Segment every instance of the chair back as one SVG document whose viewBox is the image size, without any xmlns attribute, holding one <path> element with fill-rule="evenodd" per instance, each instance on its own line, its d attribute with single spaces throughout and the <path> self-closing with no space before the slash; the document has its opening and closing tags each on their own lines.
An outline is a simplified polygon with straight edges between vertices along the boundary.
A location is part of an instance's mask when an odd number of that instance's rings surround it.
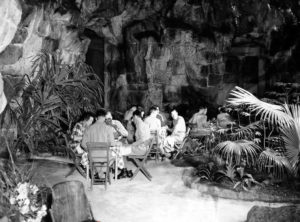
<svg viewBox="0 0 300 222">
<path fill-rule="evenodd" d="M 151 130 L 150 133 L 151 137 L 154 139 L 153 143 L 156 144 L 158 144 L 158 131 L 156 130 Z"/>
<path fill-rule="evenodd" d="M 143 143 L 147 146 L 149 146 L 149 147 L 146 152 L 143 156 L 147 157 L 151 151 L 152 148 L 155 143 L 155 139 L 153 138 L 151 138 L 147 140 Z"/>
<path fill-rule="evenodd" d="M 110 143 L 98 142 L 88 142 L 87 145 L 89 160 L 92 162 L 109 162 L 109 155 L 110 147 Z"/>
<path fill-rule="evenodd" d="M 187 127 L 186 133 L 186 137 L 188 137 L 190 133 L 191 129 L 190 127 Z"/>
</svg>

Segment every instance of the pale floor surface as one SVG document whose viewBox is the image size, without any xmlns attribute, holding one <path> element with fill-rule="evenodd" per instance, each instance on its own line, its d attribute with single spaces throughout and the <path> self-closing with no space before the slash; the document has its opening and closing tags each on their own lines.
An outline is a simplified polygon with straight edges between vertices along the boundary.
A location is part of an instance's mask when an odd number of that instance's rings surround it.
<svg viewBox="0 0 300 222">
<path fill-rule="evenodd" d="M 176 167 L 167 162 L 156 163 L 150 160 L 147 164 L 149 170 L 153 177 L 151 182 L 140 172 L 135 179 L 131 181 L 129 179 L 113 180 L 111 184 L 105 192 L 104 185 L 95 185 L 91 191 L 82 177 L 76 172 L 65 180 L 64 176 L 70 168 L 66 165 L 48 162 L 41 163 L 38 168 L 39 176 L 49 185 L 53 185 L 59 182 L 69 180 L 79 180 L 84 182 L 88 198 L 91 204 L 93 213 L 96 220 L 103 222 L 140 222 L 186 222 L 238 222 L 246 220 L 247 213 L 253 205 L 276 206 L 281 206 L 279 205 L 257 202 L 253 202 L 226 200 L 221 198 L 212 198 L 208 196 L 201 195 L 197 190 L 190 189 L 184 186 L 181 177 L 182 173 L 185 168 Z"/>
</svg>

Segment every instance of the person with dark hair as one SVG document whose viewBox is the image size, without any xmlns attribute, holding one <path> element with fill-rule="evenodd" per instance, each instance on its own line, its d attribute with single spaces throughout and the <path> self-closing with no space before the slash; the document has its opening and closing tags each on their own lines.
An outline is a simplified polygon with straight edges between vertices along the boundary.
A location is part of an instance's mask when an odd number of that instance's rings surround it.
<svg viewBox="0 0 300 222">
<path fill-rule="evenodd" d="M 137 110 L 137 106 L 133 105 L 135 106 L 133 106 L 128 110 L 125 112 L 124 117 L 124 122 L 126 123 L 131 120 L 132 116 L 134 111 Z"/>
<path fill-rule="evenodd" d="M 85 132 L 90 126 L 94 121 L 94 118 L 92 114 L 90 113 L 84 113 L 80 118 L 78 122 L 75 125 L 72 130 L 71 137 L 72 140 L 70 144 L 71 150 L 72 148 L 74 152 L 82 155 L 81 163 L 85 168 L 88 163 L 87 158 L 85 158 L 85 152 L 83 148 L 81 146 L 81 142 L 83 138 L 83 136 Z"/>
<path fill-rule="evenodd" d="M 82 143 L 81 141 L 81 146 L 85 148 L 87 147 L 86 144 L 88 142 L 102 142 L 109 143 L 113 145 L 115 143 L 114 136 L 114 132 L 113 128 L 105 123 L 106 110 L 99 110 L 96 115 L 97 116 L 96 121 L 96 122 L 87 129 L 83 136 Z"/>
<path fill-rule="evenodd" d="M 124 116 L 124 119 L 126 127 L 127 133 L 128 131 L 127 140 L 130 144 L 131 143 L 134 141 L 134 135 L 135 129 L 132 123 L 133 112 L 137 110 L 137 106 L 133 106 L 127 111 L 126 112 Z"/>
<path fill-rule="evenodd" d="M 131 144 L 132 149 L 131 154 L 132 155 L 134 154 L 139 155 L 143 155 L 147 150 L 145 146 L 143 146 L 143 143 L 147 140 L 151 138 L 150 131 L 150 129 L 146 123 L 142 120 L 143 116 L 143 111 L 137 110 L 133 113 L 133 116 L 132 120 L 135 125 L 136 128 L 135 133 L 135 142 Z"/>
<path fill-rule="evenodd" d="M 145 118 L 144 122 L 149 126 L 151 132 L 152 131 L 156 131 L 158 132 L 161 128 L 161 123 L 159 119 L 157 117 L 159 111 L 158 110 L 155 106 L 152 106 L 149 111 L 149 115 Z"/>
<path fill-rule="evenodd" d="M 160 111 L 159 107 L 155 105 L 156 106 L 153 106 L 154 109 L 155 107 L 157 111 L 157 115 L 156 117 L 160 120 L 162 128 L 163 127 L 167 125 L 167 120 L 163 112 Z"/>
<path fill-rule="evenodd" d="M 164 153 L 163 147 L 164 145 L 164 140 L 166 137 L 167 136 L 166 127 L 162 127 L 161 125 L 161 121 L 158 117 L 159 113 L 159 108 L 156 106 L 152 106 L 149 111 L 150 115 L 145 118 L 144 122 L 149 126 L 151 134 L 156 140 L 157 144 L 156 144 L 159 149 L 161 153 Z"/>
<path fill-rule="evenodd" d="M 176 108 L 172 108 L 174 109 L 171 109 L 171 116 L 173 120 L 173 128 L 168 130 L 172 131 L 171 135 L 167 136 L 165 140 L 164 141 L 164 148 L 165 154 L 166 156 L 170 156 L 170 154 L 173 150 L 174 152 L 174 147 L 175 143 L 183 141 L 186 135 L 186 126 L 185 121 L 183 117 L 178 115 Z"/>
<path fill-rule="evenodd" d="M 119 140 L 123 138 L 126 138 L 128 136 L 128 132 L 125 128 L 120 121 L 113 119 L 112 115 L 110 111 L 109 110 L 106 114 L 105 119 L 106 124 L 110 125 L 112 128 L 113 126 L 115 138 L 119 138 L 117 139 Z"/>
<path fill-rule="evenodd" d="M 105 123 L 105 119 L 106 111 L 102 109 L 96 113 L 96 122 L 87 129 L 84 134 L 81 142 L 81 146 L 86 150 L 87 150 L 87 143 L 90 142 L 102 142 L 111 144 L 113 146 L 115 145 L 114 132 L 113 128 Z M 82 160 L 84 160 L 88 165 L 88 156 L 86 151 L 82 156 Z M 97 175 L 101 178 L 102 175 Z"/>
<path fill-rule="evenodd" d="M 147 140 L 151 138 L 150 130 L 147 124 L 142 120 L 143 113 L 141 110 L 137 110 L 133 112 L 132 122 L 135 124 L 136 131 L 135 132 L 135 139 L 136 139 L 134 143 L 127 145 L 124 146 L 120 148 L 120 155 L 122 156 L 135 155 L 142 155 L 146 153 L 149 148 L 145 143 Z M 127 163 L 124 163 L 124 167 L 121 171 L 121 172 L 118 176 L 118 178 L 121 178 L 128 177 L 128 172 L 126 167 Z M 132 177 L 132 173 L 133 172 L 129 173 Z"/>
<path fill-rule="evenodd" d="M 144 116 L 144 111 L 142 107 L 140 106 L 132 106 L 130 110 L 125 113 L 125 115 L 124 119 L 126 122 L 126 128 L 128 132 L 127 140 L 129 143 L 133 143 L 135 139 L 134 137 L 135 131 L 136 130 L 134 124 L 132 120 L 133 114 L 137 109 L 141 114 L 143 120 Z"/>
<path fill-rule="evenodd" d="M 72 140 L 71 145 L 70 145 L 73 150 L 80 154 L 84 153 L 83 152 L 83 150 L 80 145 L 80 144 L 82 140 L 84 133 L 89 126 L 94 122 L 94 118 L 92 114 L 90 113 L 84 113 L 80 118 L 78 122 L 75 125 L 72 130 L 71 137 Z"/>
</svg>

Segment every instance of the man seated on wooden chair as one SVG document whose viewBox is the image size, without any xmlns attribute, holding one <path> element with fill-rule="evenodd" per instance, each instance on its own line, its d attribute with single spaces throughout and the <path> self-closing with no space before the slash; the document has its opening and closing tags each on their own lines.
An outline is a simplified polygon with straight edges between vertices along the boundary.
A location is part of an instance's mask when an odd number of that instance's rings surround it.
<svg viewBox="0 0 300 222">
<path fill-rule="evenodd" d="M 149 126 L 152 137 L 155 139 L 155 142 L 160 152 L 160 153 L 164 153 L 163 146 L 164 139 L 166 138 L 166 127 L 162 127 L 161 125 L 161 121 L 158 117 L 159 113 L 159 110 L 157 106 L 152 106 L 149 111 L 150 115 L 145 118 L 144 122 Z"/>
<path fill-rule="evenodd" d="M 174 107 L 171 111 L 171 116 L 173 120 L 173 128 L 168 130 L 172 131 L 171 135 L 167 136 L 164 142 L 164 153 L 167 157 L 171 157 L 174 150 L 174 147 L 176 143 L 181 142 L 183 141 L 186 135 L 186 126 L 184 118 L 181 116 L 179 116 L 177 111 Z"/>
<path fill-rule="evenodd" d="M 89 142 L 99 142 L 110 143 L 112 147 L 113 146 L 117 144 L 116 143 L 114 137 L 114 130 L 111 126 L 107 125 L 105 121 L 106 111 L 104 110 L 99 110 L 97 113 L 96 122 L 87 129 L 84 134 L 82 139 L 81 146 L 87 150 L 87 145 L 85 145 Z M 101 175 L 98 176 L 101 177 Z"/>
<path fill-rule="evenodd" d="M 93 124 L 94 120 L 93 114 L 91 113 L 84 113 L 77 123 L 75 125 L 72 130 L 71 137 L 72 141 L 71 141 L 70 145 L 73 150 L 73 152 L 77 153 L 81 155 L 81 164 L 85 169 L 88 163 L 87 158 L 87 153 L 82 149 L 81 144 L 83 136 L 86 130 Z"/>
<path fill-rule="evenodd" d="M 133 115 L 132 120 L 135 125 L 136 131 L 135 130 L 135 135 L 136 141 L 133 143 L 125 146 L 121 148 L 121 155 L 123 156 L 136 155 L 144 155 L 150 147 L 144 143 L 149 140 L 151 138 L 150 129 L 148 125 L 142 120 L 143 112 L 139 110 L 137 110 L 133 112 Z M 120 174 L 119 173 L 118 178 L 122 178 L 126 177 L 127 173 L 126 163 L 125 161 L 125 166 L 122 170 Z"/>
</svg>

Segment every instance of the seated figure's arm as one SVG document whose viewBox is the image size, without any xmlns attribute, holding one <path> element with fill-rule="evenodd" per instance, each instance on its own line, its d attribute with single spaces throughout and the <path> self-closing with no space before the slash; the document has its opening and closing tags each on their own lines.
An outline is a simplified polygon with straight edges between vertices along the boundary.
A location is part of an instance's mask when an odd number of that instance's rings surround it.
<svg viewBox="0 0 300 222">
<path fill-rule="evenodd" d="M 81 147 L 83 147 L 86 151 L 87 147 L 86 143 L 89 142 L 90 142 L 90 135 L 87 133 L 86 132 L 83 136 L 81 143 Z"/>
<path fill-rule="evenodd" d="M 172 135 L 173 134 L 185 134 L 186 132 L 186 127 L 184 119 L 182 117 L 180 118 L 179 119 L 177 123 L 174 127 Z"/>
<path fill-rule="evenodd" d="M 82 125 L 78 123 L 73 127 L 73 129 L 71 135 L 72 136 L 70 136 L 73 141 L 81 141 L 83 136 L 83 132 Z"/>
<path fill-rule="evenodd" d="M 125 128 L 120 121 L 115 120 L 113 123 L 113 124 L 115 127 L 116 131 L 120 133 L 123 137 L 127 137 L 128 136 L 128 132 Z"/>
<path fill-rule="evenodd" d="M 151 135 L 149 127 L 146 124 L 141 126 L 137 126 L 136 132 L 135 135 L 137 140 L 131 145 L 138 145 L 142 144 L 147 140 L 151 138 Z"/>
</svg>

